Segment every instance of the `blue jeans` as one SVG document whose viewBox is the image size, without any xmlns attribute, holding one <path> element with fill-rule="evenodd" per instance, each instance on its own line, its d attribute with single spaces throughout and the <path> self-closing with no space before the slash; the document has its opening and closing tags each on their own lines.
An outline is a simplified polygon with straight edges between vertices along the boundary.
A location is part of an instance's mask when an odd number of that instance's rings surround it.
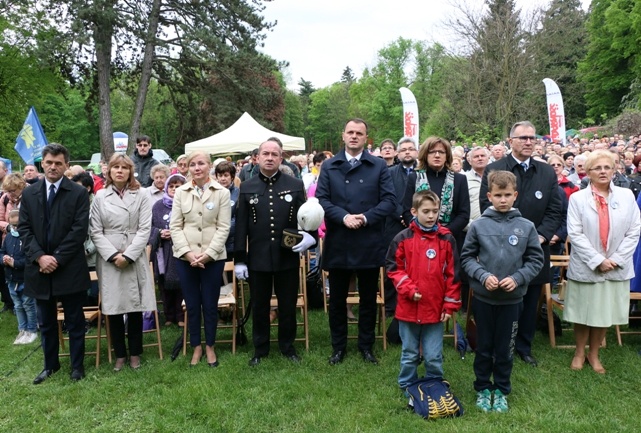
<svg viewBox="0 0 641 433">
<path fill-rule="evenodd" d="M 23 288 L 25 287 L 23 282 L 19 283 L 7 281 L 11 298 L 12 298 L 14 305 L 14 309 L 18 322 L 18 331 L 27 331 L 33 333 L 37 332 L 37 316 L 35 299 L 24 295 Z"/>
<path fill-rule="evenodd" d="M 404 389 L 419 378 L 417 372 L 420 359 L 420 347 L 422 344 L 422 353 L 424 360 L 426 378 L 443 378 L 443 361 L 442 352 L 443 344 L 444 324 L 441 322 L 433 324 L 418 324 L 399 320 L 399 334 L 402 341 L 402 349 L 400 367 L 400 371 L 398 379 L 399 386 Z"/>
</svg>

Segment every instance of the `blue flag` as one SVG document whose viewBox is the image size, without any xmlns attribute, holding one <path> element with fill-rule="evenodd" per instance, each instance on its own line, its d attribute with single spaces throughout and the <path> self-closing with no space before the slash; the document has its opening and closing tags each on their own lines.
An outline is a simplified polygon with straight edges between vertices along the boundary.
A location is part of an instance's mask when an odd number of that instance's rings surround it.
<svg viewBox="0 0 641 433">
<path fill-rule="evenodd" d="M 48 143 L 34 107 L 31 107 L 23 126 L 16 140 L 16 145 L 13 147 L 23 160 L 28 164 L 33 164 L 35 159 L 41 155 L 43 149 Z"/>
</svg>

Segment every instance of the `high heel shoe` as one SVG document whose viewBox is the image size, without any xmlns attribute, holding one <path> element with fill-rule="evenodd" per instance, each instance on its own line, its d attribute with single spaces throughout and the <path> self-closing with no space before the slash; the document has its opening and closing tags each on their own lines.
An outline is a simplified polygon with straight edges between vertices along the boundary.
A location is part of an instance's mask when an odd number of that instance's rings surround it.
<svg viewBox="0 0 641 433">
<path fill-rule="evenodd" d="M 581 370 L 583 367 L 586 362 L 587 364 L 587 357 L 581 358 L 582 357 L 577 357 L 575 356 L 572 361 L 571 366 L 571 370 Z M 579 362 L 574 363 L 578 358 Z"/>
<path fill-rule="evenodd" d="M 217 358 L 216 356 L 216 360 L 212 362 L 209 362 L 209 356 L 207 356 L 207 362 L 209 367 L 215 368 L 219 366 L 219 363 Z M 207 346 L 207 352 L 211 352 L 214 356 L 215 354 L 213 347 Z"/>
<path fill-rule="evenodd" d="M 116 372 L 117 372 L 121 371 L 125 364 L 126 360 L 126 358 L 117 358 L 115 362 L 113 370 Z"/>
<path fill-rule="evenodd" d="M 140 356 L 131 356 L 130 359 L 130 367 L 135 370 L 139 369 L 141 366 L 141 360 Z"/>
<path fill-rule="evenodd" d="M 602 365 L 599 367 L 592 365 L 592 364 L 587 356 L 586 359 L 586 361 L 592 368 L 597 374 L 606 374 L 606 370 L 605 369 Z"/>
</svg>

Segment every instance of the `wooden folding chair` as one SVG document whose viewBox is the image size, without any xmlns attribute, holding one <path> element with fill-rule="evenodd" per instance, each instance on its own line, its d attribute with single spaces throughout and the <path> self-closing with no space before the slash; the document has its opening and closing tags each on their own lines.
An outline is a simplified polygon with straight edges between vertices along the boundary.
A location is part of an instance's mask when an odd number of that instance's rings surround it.
<svg viewBox="0 0 641 433">
<path fill-rule="evenodd" d="M 615 328 L 618 342 L 619 346 L 622 346 L 622 335 L 635 335 L 641 334 L 641 330 L 636 331 L 628 330 L 622 332 L 619 325 L 616 325 Z M 641 301 L 641 292 L 630 292 L 630 301 Z M 630 316 L 628 320 L 641 320 L 641 317 L 636 317 Z"/>
<path fill-rule="evenodd" d="M 236 353 L 236 338 L 238 311 L 237 298 L 237 282 L 234 270 L 234 261 L 227 261 L 225 265 L 223 273 L 225 274 L 231 272 L 232 276 L 232 288 L 230 293 L 221 293 L 218 302 L 218 308 L 231 308 L 232 312 L 232 319 L 231 324 L 218 324 L 216 329 L 231 329 L 231 337 L 227 339 L 216 338 L 216 343 L 231 343 L 232 347 L 232 354 Z M 184 313 L 183 342 L 183 355 L 186 355 L 188 330 L 188 315 L 185 303 L 183 301 L 182 306 Z"/>
<path fill-rule="evenodd" d="M 552 293 L 551 284 L 549 283 L 544 285 L 544 292 L 547 311 L 548 331 L 551 348 L 575 348 L 575 345 L 557 345 L 554 327 L 553 313 L 555 308 L 562 312 L 564 308 L 564 298 L 562 295 L 562 290 L 558 293 Z M 568 268 L 570 259 L 569 255 L 551 255 L 550 260 L 550 265 L 560 267 L 559 284 L 560 288 L 564 288 L 566 284 L 566 280 L 565 276 Z"/>
<path fill-rule="evenodd" d="M 296 306 L 301 311 L 301 316 L 300 320 L 297 320 L 297 327 L 303 327 L 303 335 L 295 337 L 295 341 L 304 341 L 306 350 L 309 351 L 309 333 L 308 310 L 307 298 L 306 279 L 307 270 L 305 256 L 301 255 L 299 265 L 299 289 Z M 276 296 L 272 296 L 270 303 L 270 308 L 278 308 L 278 301 Z M 272 341 L 278 341 L 276 337 L 269 340 Z M 272 323 L 271 326 L 277 326 L 277 323 Z"/>
<path fill-rule="evenodd" d="M 385 323 L 384 278 L 385 267 L 381 267 L 379 271 L 379 290 L 376 296 L 376 302 L 378 309 L 378 318 L 376 326 L 378 331 L 375 339 L 381 339 L 383 343 L 383 350 L 386 351 L 387 347 L 387 340 Z M 360 298 L 359 297 L 358 292 L 349 292 L 347 298 L 347 307 L 350 308 L 355 305 L 359 305 Z M 348 321 L 348 325 L 358 325 L 358 320 L 353 321 Z M 349 332 L 347 337 L 353 339 L 359 337 L 356 335 L 349 335 Z"/>
<path fill-rule="evenodd" d="M 101 341 L 104 337 L 107 341 L 108 348 L 110 345 L 110 338 L 108 328 L 103 336 L 102 315 L 100 308 L 100 295 L 98 295 L 98 305 L 84 307 L 83 310 L 85 321 L 90 322 L 96 321 L 97 323 L 96 335 L 86 335 L 85 340 L 96 340 L 96 346 L 95 351 L 85 351 L 85 355 L 94 355 L 96 360 L 95 364 L 96 368 L 99 367 L 100 361 Z M 58 330 L 59 341 L 61 349 L 59 356 L 70 356 L 70 352 L 66 352 L 65 343 L 69 338 L 63 335 L 64 312 L 62 308 L 58 308 L 57 312 Z M 92 282 L 96 282 L 98 280 L 96 271 L 90 271 L 90 278 Z M 111 353 L 108 349 L 108 354 L 109 362 L 111 362 Z"/>
</svg>

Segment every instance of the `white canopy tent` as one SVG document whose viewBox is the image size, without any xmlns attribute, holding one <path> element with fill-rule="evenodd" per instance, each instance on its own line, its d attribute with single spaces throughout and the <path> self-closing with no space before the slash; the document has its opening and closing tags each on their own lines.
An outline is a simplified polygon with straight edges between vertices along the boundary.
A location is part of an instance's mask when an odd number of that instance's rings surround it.
<svg viewBox="0 0 641 433">
<path fill-rule="evenodd" d="M 276 137 L 280 139 L 283 144 L 283 150 L 288 151 L 305 151 L 305 145 L 304 138 L 291 136 L 275 132 L 268 129 L 259 124 L 252 116 L 245 112 L 233 125 L 221 132 L 206 138 L 185 144 L 185 154 L 195 151 L 204 151 L 214 155 L 219 154 L 249 153 L 270 137 Z"/>
</svg>

